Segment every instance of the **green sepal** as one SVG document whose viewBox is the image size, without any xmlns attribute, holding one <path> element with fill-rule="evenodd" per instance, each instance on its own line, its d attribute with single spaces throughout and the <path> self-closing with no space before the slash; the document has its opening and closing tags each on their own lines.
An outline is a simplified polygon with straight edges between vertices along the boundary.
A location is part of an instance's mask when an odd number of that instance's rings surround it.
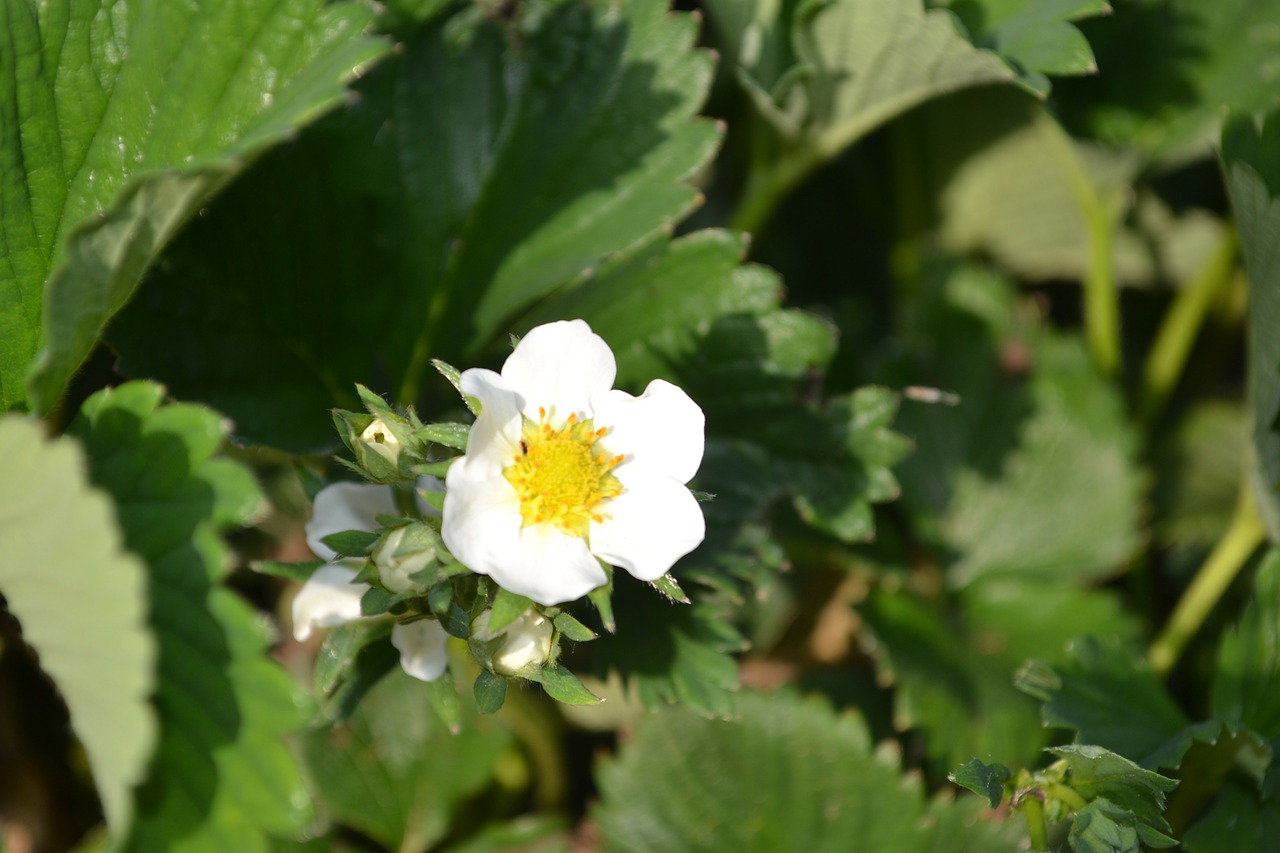
<svg viewBox="0 0 1280 853">
<path fill-rule="evenodd" d="M 612 567 L 604 565 L 608 580 L 605 585 L 596 588 L 588 593 L 588 598 L 597 609 L 603 628 L 610 634 L 616 633 L 616 622 L 613 610 L 612 601 L 613 580 Z"/>
<path fill-rule="evenodd" d="M 457 456 L 441 461 L 424 463 L 413 466 L 412 470 L 415 475 L 421 476 L 426 475 L 433 476 L 443 481 L 447 474 L 448 470 L 456 461 L 463 457 Z"/>
<path fill-rule="evenodd" d="M 308 467 L 300 463 L 296 463 L 293 467 L 303 491 L 309 502 L 313 503 L 321 490 L 327 485 L 324 479 Z"/>
<path fill-rule="evenodd" d="M 428 593 L 428 606 L 437 617 L 441 625 L 450 635 L 463 639 L 470 639 L 470 613 L 461 607 L 455 599 L 455 592 L 451 581 L 445 580 L 433 586 Z"/>
<path fill-rule="evenodd" d="M 688 604 L 692 602 L 683 591 L 674 577 L 669 574 L 667 574 L 649 583 L 653 588 L 670 600 L 683 604 Z"/>
<path fill-rule="evenodd" d="M 482 405 L 478 398 L 464 393 L 460 386 L 461 373 L 454 367 L 439 359 L 433 359 L 432 364 L 438 372 L 448 380 L 458 392 L 469 410 L 477 416 L 481 413 Z"/>
<path fill-rule="evenodd" d="M 315 571 L 327 563 L 322 560 L 317 559 L 300 562 L 254 561 L 250 563 L 250 568 L 259 573 L 289 580 L 304 582 L 309 579 Z"/>
<path fill-rule="evenodd" d="M 522 672 L 522 677 L 540 683 L 548 695 L 564 704 L 577 705 L 590 705 L 599 704 L 603 700 L 591 693 L 576 676 L 562 665 L 530 670 L 526 673 Z"/>
<path fill-rule="evenodd" d="M 321 542 L 336 552 L 339 557 L 362 557 L 367 556 L 380 537 L 381 533 L 354 530 L 333 533 L 322 538 Z"/>
<path fill-rule="evenodd" d="M 360 436 L 376 419 L 372 415 L 352 412 L 336 408 L 332 412 L 334 425 L 339 437 L 355 457 L 355 463 L 344 461 L 346 465 L 374 483 L 385 484 L 402 482 L 410 478 L 399 467 L 399 458 L 404 456 L 407 450 L 406 440 L 396 435 L 401 444 L 400 456 L 395 463 L 371 449 Z M 395 434 L 395 430 L 387 423 L 388 430 Z M 416 464 L 419 457 L 411 460 Z"/>
<path fill-rule="evenodd" d="M 555 628 L 563 637 L 576 642 L 586 642 L 596 639 L 598 635 L 570 614 L 566 612 L 559 612 L 552 621 Z"/>
<path fill-rule="evenodd" d="M 414 433 L 416 439 L 460 450 L 465 450 L 470 432 L 470 426 L 454 423 L 434 423 L 423 426 Z"/>
<path fill-rule="evenodd" d="M 992 809 L 997 808 L 1003 798 L 1005 785 L 1011 778 L 1011 771 L 1002 764 L 987 765 L 975 758 L 948 775 L 950 781 L 986 799 Z"/>
<path fill-rule="evenodd" d="M 511 624 L 533 605 L 532 600 L 524 596 L 513 593 L 503 588 L 499 587 L 490 607 L 489 630 L 495 633 L 500 632 Z"/>
<path fill-rule="evenodd" d="M 444 509 L 445 496 L 445 492 L 427 491 L 419 491 L 418 493 L 427 504 L 442 514 Z"/>
<path fill-rule="evenodd" d="M 473 684 L 473 694 L 480 711 L 485 714 L 496 713 L 504 704 L 507 687 L 507 679 L 486 669 L 482 669 Z"/>
<path fill-rule="evenodd" d="M 429 702 L 440 719 L 448 728 L 451 733 L 456 735 L 461 731 L 462 713 L 461 705 L 452 673 L 447 667 L 443 674 L 433 681 L 428 682 L 426 690 Z"/>
</svg>

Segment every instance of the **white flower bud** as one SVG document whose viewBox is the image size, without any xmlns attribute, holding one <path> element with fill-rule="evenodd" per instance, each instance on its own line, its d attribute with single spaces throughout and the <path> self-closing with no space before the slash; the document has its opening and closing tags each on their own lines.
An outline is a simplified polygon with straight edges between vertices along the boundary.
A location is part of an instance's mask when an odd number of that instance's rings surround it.
<svg viewBox="0 0 1280 853">
<path fill-rule="evenodd" d="M 381 418 L 375 418 L 363 431 L 360 436 L 362 442 L 393 465 L 397 465 L 402 448 L 399 439 L 394 435 Z"/>
<path fill-rule="evenodd" d="M 437 551 L 434 532 L 423 524 L 411 524 L 389 530 L 375 549 L 372 556 L 382 583 L 390 592 L 399 593 L 421 587 L 410 579 L 411 575 L 425 568 L 436 559 Z"/>
<path fill-rule="evenodd" d="M 491 661 L 494 671 L 502 675 L 516 675 L 528 667 L 539 667 L 545 663 L 551 654 L 554 629 L 552 623 L 536 610 L 529 609 L 501 631 L 495 632 L 489 630 L 491 611 L 485 610 L 472 623 L 472 638 L 482 642 L 490 640 L 499 635 L 505 634 L 506 639 L 500 648 L 494 653 Z"/>
</svg>

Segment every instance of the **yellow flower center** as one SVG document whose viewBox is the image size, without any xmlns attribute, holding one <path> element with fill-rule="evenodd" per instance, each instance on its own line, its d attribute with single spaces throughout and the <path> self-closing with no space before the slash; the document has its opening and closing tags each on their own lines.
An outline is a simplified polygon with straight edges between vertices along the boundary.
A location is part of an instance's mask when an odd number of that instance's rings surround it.
<svg viewBox="0 0 1280 853">
<path fill-rule="evenodd" d="M 621 492 L 621 484 L 611 472 L 622 460 L 623 456 L 611 456 L 599 445 L 608 428 L 595 429 L 592 419 L 581 421 L 572 413 L 560 429 L 553 428 L 548 420 L 546 409 L 540 408 L 538 423 L 526 417 L 523 421 L 521 450 L 502 474 L 515 489 L 520 499 L 522 526 L 551 523 L 567 534 L 587 538 L 590 522 L 603 520 L 598 510 L 601 505 Z"/>
</svg>

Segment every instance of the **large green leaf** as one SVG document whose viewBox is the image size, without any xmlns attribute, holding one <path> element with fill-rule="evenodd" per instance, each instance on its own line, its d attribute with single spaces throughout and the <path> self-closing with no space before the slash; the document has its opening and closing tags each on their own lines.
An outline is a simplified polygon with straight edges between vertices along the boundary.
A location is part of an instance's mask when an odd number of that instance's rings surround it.
<svg viewBox="0 0 1280 853">
<path fill-rule="evenodd" d="M 786 851 L 947 851 L 1014 850 L 1016 845 L 1007 830 L 976 818 L 977 800 L 926 802 L 918 777 L 903 776 L 895 747 L 875 748 L 861 719 L 853 715 L 836 716 L 821 700 L 803 700 L 786 692 L 770 696 L 743 694 L 741 719 L 733 722 L 708 720 L 675 708 L 642 719 L 616 759 L 598 769 L 601 802 L 592 812 L 609 851 L 738 851 L 742 853 Z"/>
<path fill-rule="evenodd" d="M 6 460 L 5 476 L 0 482 L 0 547 L 6 556 L 0 563 L 0 594 L 21 624 L 23 640 L 37 652 L 41 667 L 59 689 L 71 714 L 71 723 L 86 752 L 110 828 L 119 834 L 127 831 L 133 812 L 133 787 L 141 781 L 156 740 L 156 715 L 148 700 L 155 681 L 155 641 L 146 624 L 146 577 L 142 563 L 124 549 L 110 498 L 88 485 L 83 454 L 72 439 L 46 442 L 39 424 L 16 416 L 0 417 L 0 457 Z"/>
<path fill-rule="evenodd" d="M 1280 540 L 1280 343 L 1280 112 L 1275 112 L 1260 128 L 1249 116 L 1234 116 L 1223 129 L 1221 154 L 1250 284 L 1249 316 L 1248 395 L 1253 412 L 1252 440 L 1255 458 L 1251 471 L 1259 510 L 1273 541 Z"/>
<path fill-rule="evenodd" d="M 1277 106 L 1278 94 L 1274 81 L 1280 69 L 1280 4 L 1274 0 L 1128 0 L 1115 4 L 1115 14 L 1084 22 L 1081 28 L 1092 45 L 1102 73 L 1086 81 L 1067 81 L 1057 88 L 1068 123 L 1110 143 L 1140 148 L 1149 158 L 1168 164 L 1208 154 L 1226 107 L 1244 111 L 1268 110 Z"/>
<path fill-rule="evenodd" d="M 218 583 L 226 569 L 227 550 L 217 537 L 217 530 L 242 522 L 259 507 L 260 496 L 251 474 L 239 464 L 213 456 L 225 438 L 226 421 L 214 412 L 191 405 L 162 405 L 162 388 L 140 381 L 96 394 L 87 401 L 72 428 L 89 453 L 91 481 L 114 496 L 127 547 L 146 561 L 149 575 L 149 619 L 159 643 L 158 682 L 155 699 L 161 722 L 160 743 L 136 802 L 137 818 L 125 846 L 142 850 L 266 850 L 269 835 L 295 834 L 309 819 L 300 776 L 280 737 L 304 722 L 303 702 L 292 679 L 266 656 L 266 631 L 247 605 Z"/>
<path fill-rule="evenodd" d="M 261 161 L 186 232 L 110 332 L 127 372 L 159 376 L 181 397 L 204 400 L 231 414 L 244 438 L 294 450 L 313 450 L 333 443 L 327 412 L 357 381 L 420 404 L 420 389 L 436 387 L 430 357 L 469 363 L 520 311 L 668 226 L 695 206 L 697 195 L 686 179 L 709 159 L 719 137 L 714 123 L 694 119 L 710 77 L 711 57 L 693 47 L 697 24 L 687 15 L 670 15 L 661 3 L 637 0 L 623 4 L 561 3 L 508 27 L 489 19 L 436 21 L 405 43 L 404 51 L 359 82 L 360 99 Z"/>
<path fill-rule="evenodd" d="M 1039 93 L 1047 94 L 1049 89 L 1048 75 L 1082 75 L 1097 72 L 1097 64 L 1087 39 L 1071 22 L 1111 12 L 1108 0 L 942 0 L 940 4 L 951 8 L 967 27 L 974 44 L 995 51 L 1012 64 L 1024 85 Z"/>
<path fill-rule="evenodd" d="M 122 2 L 118 0 L 13 0 L 4 6 L 0 53 L 0 289 L 0 406 L 50 409 L 109 321 L 128 299 L 154 256 L 203 202 L 260 151 L 338 100 L 344 81 L 381 51 L 379 43 L 360 36 L 371 12 L 352 3 L 327 4 L 317 0 L 244 0 L 238 3 Z M 24 388 L 24 375 L 38 347 L 41 351 Z"/>
<path fill-rule="evenodd" d="M 457 805 L 491 785 L 498 762 L 512 759 L 513 736 L 491 717 L 480 718 L 472 706 L 460 731 L 454 735 L 430 708 L 430 686 L 407 676 L 397 670 L 369 690 L 350 720 L 332 727 L 310 730 L 299 739 L 300 752 L 310 781 L 322 805 L 338 823 L 357 829 L 392 850 L 421 851 L 433 847 L 448 833 Z"/>
</svg>

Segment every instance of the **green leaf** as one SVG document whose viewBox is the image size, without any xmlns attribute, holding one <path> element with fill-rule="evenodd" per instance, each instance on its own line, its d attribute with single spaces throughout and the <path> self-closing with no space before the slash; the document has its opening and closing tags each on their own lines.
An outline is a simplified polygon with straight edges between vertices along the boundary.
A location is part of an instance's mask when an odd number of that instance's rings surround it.
<svg viewBox="0 0 1280 853">
<path fill-rule="evenodd" d="M 442 423 L 439 424 L 428 424 L 417 430 L 416 435 L 424 440 L 447 447 L 465 451 L 471 427 L 462 424 Z"/>
<path fill-rule="evenodd" d="M 501 762 L 518 762 L 513 736 L 490 717 L 480 718 L 467 702 L 464 706 L 464 724 L 456 735 L 428 709 L 432 687 L 397 671 L 374 686 L 347 723 L 308 731 L 299 738 L 299 751 L 311 785 L 318 800 L 336 823 L 352 828 L 391 850 L 426 850 L 439 844 L 449 832 L 461 803 L 483 791 L 490 784 Z"/>
<path fill-rule="evenodd" d="M 259 561 L 254 561 L 250 566 L 254 571 L 288 580 L 303 582 L 309 579 L 316 570 L 325 565 L 325 561 L 317 559 L 299 562 Z"/>
<path fill-rule="evenodd" d="M 820 700 L 803 700 L 786 691 L 769 697 L 747 692 L 741 697 L 742 717 L 736 721 L 707 720 L 686 709 L 670 709 L 641 719 L 616 759 L 603 765 L 597 774 L 601 799 L 592 812 L 609 851 L 770 852 L 783 850 L 826 851 L 1012 851 L 1016 844 L 996 826 L 977 819 L 972 806 L 939 799 L 927 805 L 919 778 L 902 775 L 896 750 L 889 745 L 876 750 L 862 720 L 854 714 L 837 715 Z"/>
<path fill-rule="evenodd" d="M 1063 660 L 1068 639 L 1090 634 L 1136 637 L 1138 626 L 1110 594 L 1030 581 L 995 580 L 976 583 L 947 602 L 906 589 L 876 589 L 859 610 L 876 642 L 873 647 L 881 680 L 894 683 L 894 724 L 899 729 L 921 728 L 930 759 L 943 769 L 957 766 L 976 754 L 1016 766 L 1030 766 L 1047 739 L 1036 704 L 1012 687 L 1014 675 L 1029 656 L 1057 662 Z"/>
<path fill-rule="evenodd" d="M 1245 455 L 1251 424 L 1247 410 L 1241 404 L 1208 400 L 1195 406 L 1181 415 L 1174 429 L 1156 447 L 1152 467 L 1157 479 L 1153 495 L 1156 533 L 1161 542 L 1177 547 L 1209 549 L 1228 527 L 1237 504 L 1243 471 L 1241 461 Z"/>
<path fill-rule="evenodd" d="M 947 776 L 949 780 L 987 799 L 991 809 L 997 808 L 1004 796 L 1004 787 L 1011 777 L 1010 769 L 1000 764 L 987 765 L 975 758 Z"/>
<path fill-rule="evenodd" d="M 507 689 L 507 678 L 487 670 L 480 670 L 473 684 L 473 694 L 478 708 L 482 714 L 494 714 L 504 705 Z"/>
<path fill-rule="evenodd" d="M 399 652 L 387 641 L 392 627 L 388 620 L 357 621 L 334 627 L 327 632 L 315 659 L 312 676 L 316 694 L 323 700 L 322 711 L 326 718 L 341 721 L 349 717 L 367 691 L 399 663 Z"/>
<path fill-rule="evenodd" d="M 0 211 L 0 280 L 6 282 L 0 300 L 0 406 L 11 408 L 27 401 L 40 412 L 51 408 L 112 317 L 128 299 L 155 256 L 202 204 L 263 150 L 338 101 L 345 81 L 384 50 L 383 44 L 360 35 L 372 15 L 355 3 L 328 4 L 315 0 L 257 0 L 236 6 L 147 2 L 124 4 L 67 0 L 50 3 L 10 2 L 0 46 L 0 74 L 7 83 L 0 92 Z"/>
<path fill-rule="evenodd" d="M 1010 62 L 1018 73 L 1022 84 L 1042 95 L 1049 92 L 1048 75 L 1082 75 L 1096 73 L 1097 65 L 1087 38 L 1070 22 L 1111 12 L 1107 0 L 954 0 L 944 0 L 945 5 L 954 11 L 967 28 L 975 45 L 993 50 Z"/>
<path fill-rule="evenodd" d="M 548 695 L 560 702 L 571 705 L 594 705 L 604 701 L 589 691 L 574 674 L 562 665 L 531 671 L 526 677 L 541 684 Z"/>
<path fill-rule="evenodd" d="M 381 536 L 382 533 L 357 530 L 350 530 L 331 534 L 320 540 L 340 556 L 345 557 L 365 557 Z"/>
<path fill-rule="evenodd" d="M 567 612 L 561 612 L 554 617 L 553 622 L 555 628 L 566 639 L 576 642 L 588 642 L 596 639 L 597 634 L 588 628 Z"/>
<path fill-rule="evenodd" d="M 1019 689 L 1043 702 L 1042 716 L 1045 725 L 1075 730 L 1077 742 L 1097 745 L 1123 755 L 1146 766 L 1156 766 L 1147 760 L 1169 741 L 1179 736 L 1190 722 L 1169 696 L 1161 680 L 1133 651 L 1114 639 L 1102 640 L 1087 636 L 1071 643 L 1065 658 L 1054 667 L 1037 661 L 1030 662 L 1019 671 L 1015 683 Z"/>
<path fill-rule="evenodd" d="M 1183 848 L 1190 853 L 1267 853 L 1280 835 L 1280 774 L 1272 767 L 1264 791 L 1260 794 L 1252 783 L 1233 779 L 1228 782 L 1222 792 L 1187 830 L 1182 838 Z"/>
<path fill-rule="evenodd" d="M 1164 848 L 1176 846 L 1176 841 L 1140 822 L 1133 812 L 1118 805 L 1105 798 L 1097 798 L 1074 814 L 1068 839 L 1074 853 L 1141 853 L 1143 847 Z"/>
<path fill-rule="evenodd" d="M 574 837 L 566 823 L 566 818 L 556 815 L 525 816 L 507 824 L 488 825 L 480 833 L 458 845 L 453 845 L 448 848 L 449 853 L 572 853 L 574 846 Z"/>
<path fill-rule="evenodd" d="M 137 849 L 261 849 L 269 836 L 298 833 L 310 818 L 297 769 L 280 737 L 304 723 L 304 701 L 292 678 L 266 656 L 268 636 L 258 617 L 237 595 L 219 585 L 229 556 L 216 532 L 242 522 L 257 510 L 261 499 L 253 476 L 237 463 L 214 456 L 224 439 L 225 420 L 212 411 L 192 405 L 162 405 L 163 388 L 136 381 L 94 395 L 86 401 L 71 430 L 87 447 L 92 482 L 114 496 L 127 547 L 146 561 L 150 580 L 149 617 L 159 648 L 155 704 L 160 715 L 161 737 L 146 782 L 138 792 L 136 821 L 125 843 Z"/>
<path fill-rule="evenodd" d="M 1235 626 L 1229 629 L 1222 638 L 1212 687 L 1211 708 L 1215 717 L 1246 726 L 1267 740 L 1280 739 L 1280 550 L 1273 549 L 1264 560 L 1255 578 L 1253 594 Z"/>
<path fill-rule="evenodd" d="M 1280 184 L 1280 112 L 1273 113 L 1260 128 L 1249 116 L 1232 116 L 1223 128 L 1221 156 L 1250 284 L 1249 317 L 1248 396 L 1253 412 L 1252 440 L 1255 456 L 1252 476 L 1260 512 L 1273 542 L 1280 538 L 1280 392 L 1280 280 Z"/>
<path fill-rule="evenodd" d="M 0 458 L 6 459 L 6 475 L 0 479 L 0 541 L 5 557 L 0 563 L 0 594 L 21 625 L 23 641 L 38 653 L 40 667 L 56 685 L 70 712 L 71 725 L 85 750 L 110 829 L 119 835 L 127 831 L 134 812 L 133 789 L 142 779 L 156 741 L 157 717 L 149 699 L 155 684 L 156 642 L 146 623 L 146 576 L 143 562 L 124 549 L 111 498 L 87 484 L 84 454 L 71 438 L 47 443 L 39 423 L 16 416 L 0 417 Z"/>
<path fill-rule="evenodd" d="M 633 685 L 642 704 L 650 709 L 677 702 L 707 716 L 728 717 L 736 715 L 736 692 L 738 685 L 738 666 L 732 654 L 742 650 L 745 644 L 740 634 L 713 604 L 696 601 L 690 606 L 676 605 L 631 581 L 629 577 L 615 572 L 615 592 L 613 599 L 619 632 L 602 634 L 591 648 L 597 674 L 604 678 L 612 669 Z"/>
<path fill-rule="evenodd" d="M 1063 759 L 1067 767 L 1066 780 L 1074 790 L 1087 800 L 1107 799 L 1115 806 L 1132 814 L 1138 823 L 1161 832 L 1167 832 L 1171 829 L 1163 817 L 1167 793 L 1177 787 L 1177 781 L 1145 769 L 1123 757 L 1097 746 L 1089 745 L 1072 745 L 1052 748 L 1047 751 Z M 1143 842 L 1151 844 L 1150 840 L 1144 837 Z"/>
<path fill-rule="evenodd" d="M 414 402 L 431 384 L 429 356 L 471 361 L 482 347 L 502 339 L 514 314 L 597 268 L 603 260 L 643 242 L 691 210 L 699 197 L 686 179 L 712 156 L 719 134 L 715 123 L 694 119 L 710 77 L 711 59 L 695 48 L 696 22 L 647 0 L 612 4 L 562 3 L 529 18 L 515 50 L 500 23 L 477 17 L 475 25 L 436 21 L 407 40 L 401 52 L 359 81 L 360 99 L 303 133 L 297 143 L 263 158 L 186 232 L 110 332 L 126 372 L 163 377 L 177 396 L 206 401 L 229 413 L 246 439 L 292 450 L 313 450 L 331 444 L 331 431 L 322 414 L 357 382 L 379 376 L 400 403 Z M 308 299 L 297 299 L 298 280 L 307 281 Z M 357 281 L 378 281 L 377 288 L 352 287 Z M 262 249 L 251 253 L 231 249 L 246 244 Z M 334 181 L 315 181 L 317 173 L 337 175 Z"/>
<path fill-rule="evenodd" d="M 1059 108 L 1071 124 L 1110 145 L 1140 148 L 1159 165 L 1176 165 L 1208 154 L 1227 109 L 1254 113 L 1275 108 L 1278 96 L 1272 81 L 1280 71 L 1280 35 L 1274 28 L 1280 17 L 1280 4 L 1273 0 L 1221 0 L 1209 4 L 1196 0 L 1133 0 L 1115 4 L 1115 14 L 1084 22 L 1083 29 L 1104 72 L 1084 85 L 1058 87 Z"/>
</svg>

